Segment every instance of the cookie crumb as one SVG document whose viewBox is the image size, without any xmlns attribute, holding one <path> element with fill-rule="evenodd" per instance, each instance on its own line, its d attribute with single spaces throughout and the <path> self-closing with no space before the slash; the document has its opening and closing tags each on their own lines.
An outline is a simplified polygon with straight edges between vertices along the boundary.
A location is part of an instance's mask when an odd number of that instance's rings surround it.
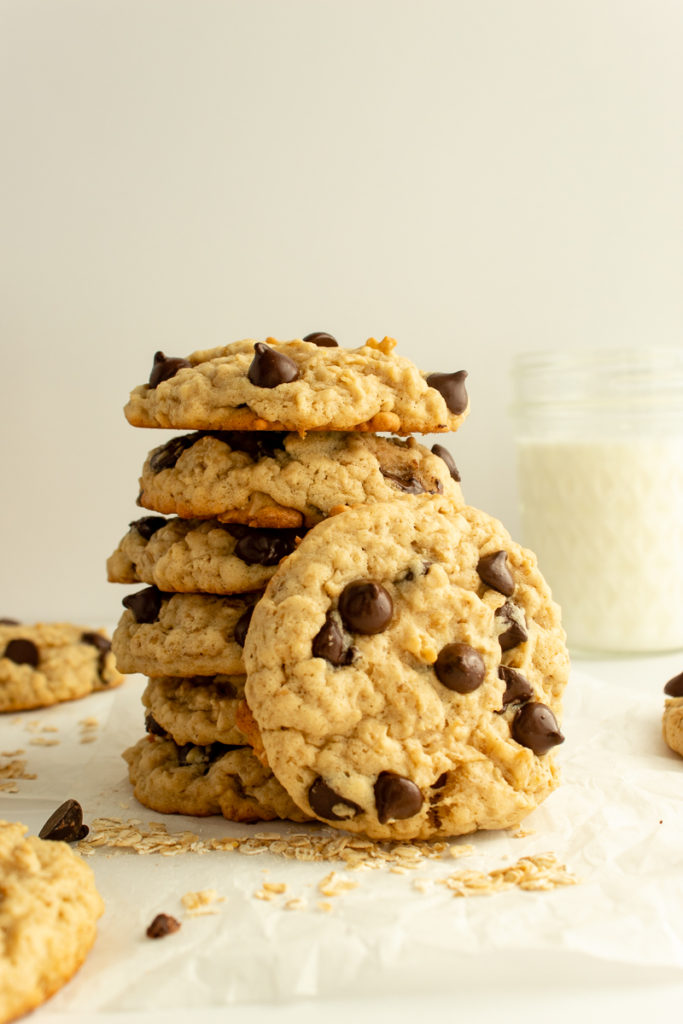
<svg viewBox="0 0 683 1024">
<path fill-rule="evenodd" d="M 164 913 L 159 913 L 153 920 L 146 930 L 146 935 L 153 939 L 162 938 L 179 930 L 181 926 L 180 922 L 172 916 Z"/>
<path fill-rule="evenodd" d="M 218 912 L 216 908 L 211 905 L 217 902 L 223 902 L 224 897 L 219 896 L 215 889 L 207 889 L 194 892 L 189 892 L 182 896 L 181 901 L 190 915 L 212 914 Z"/>
</svg>

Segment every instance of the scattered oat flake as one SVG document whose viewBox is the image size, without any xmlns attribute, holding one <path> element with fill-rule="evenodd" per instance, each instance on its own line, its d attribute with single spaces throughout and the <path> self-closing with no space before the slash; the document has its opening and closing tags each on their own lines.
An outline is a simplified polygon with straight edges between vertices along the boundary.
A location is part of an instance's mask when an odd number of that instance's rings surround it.
<svg viewBox="0 0 683 1024">
<path fill-rule="evenodd" d="M 329 897 L 333 897 L 338 895 L 345 891 L 351 890 L 358 887 L 358 883 L 339 876 L 336 872 L 332 871 L 318 883 L 318 889 L 323 896 Z"/>
<path fill-rule="evenodd" d="M 288 900 L 284 904 L 284 909 L 289 910 L 300 910 L 305 909 L 306 906 L 305 901 L 299 898 L 293 898 Z"/>
<path fill-rule="evenodd" d="M 29 745 L 48 746 L 55 746 L 60 744 L 60 741 L 57 739 L 51 739 L 41 735 L 35 736 L 29 740 Z"/>
<path fill-rule="evenodd" d="M 99 724 L 99 720 L 96 718 L 91 716 L 83 719 L 79 720 L 78 725 L 88 728 L 91 727 L 97 727 Z"/>
<path fill-rule="evenodd" d="M 187 893 L 180 899 L 189 914 L 196 915 L 207 913 L 217 913 L 217 909 L 212 905 L 218 902 L 223 902 L 224 897 L 218 895 L 216 889 L 206 889 Z"/>
<path fill-rule="evenodd" d="M 0 783 L 0 792 L 4 792 L 12 794 L 19 792 L 19 788 L 15 781 L 4 781 Z"/>
<path fill-rule="evenodd" d="M 544 853 L 536 855 L 520 858 L 515 864 L 487 872 L 467 871 L 458 872 L 439 880 L 439 884 L 443 884 L 457 897 L 490 894 L 515 887 L 525 890 L 549 890 L 557 887 L 578 884 L 578 878 L 567 871 L 566 867 L 560 863 L 554 853 Z"/>
<path fill-rule="evenodd" d="M 13 759 L 5 764 L 0 764 L 0 779 L 25 780 L 32 780 L 37 778 L 36 774 L 26 772 L 26 766 L 27 762 L 23 759 Z"/>
<path fill-rule="evenodd" d="M 25 753 L 24 749 L 18 749 L 13 751 L 6 751 L 0 752 L 1 757 L 9 758 L 13 758 L 21 755 Z"/>
<path fill-rule="evenodd" d="M 534 835 L 536 830 L 532 829 L 525 829 L 521 827 L 511 834 L 513 838 L 525 838 L 529 836 Z"/>
<path fill-rule="evenodd" d="M 318 901 L 317 906 L 321 911 L 328 913 L 332 911 L 333 907 L 331 903 L 324 901 Z"/>
<path fill-rule="evenodd" d="M 43 733 L 57 733 L 59 730 L 57 726 L 51 725 L 43 725 L 40 730 Z"/>
</svg>

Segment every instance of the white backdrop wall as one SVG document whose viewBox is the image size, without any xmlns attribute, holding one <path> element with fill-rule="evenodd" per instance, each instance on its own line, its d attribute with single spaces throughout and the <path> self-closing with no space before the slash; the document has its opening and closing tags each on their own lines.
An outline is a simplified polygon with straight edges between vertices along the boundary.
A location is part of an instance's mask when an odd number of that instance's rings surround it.
<svg viewBox="0 0 683 1024">
<path fill-rule="evenodd" d="M 517 500 L 509 408 L 511 358 L 522 349 L 682 343 L 683 303 L 683 5 L 677 0 L 16 0 L 0 0 L 0 269 L 2 465 L 0 615 L 107 622 L 117 618 L 124 589 L 105 583 L 104 561 L 136 515 L 137 478 L 146 452 L 169 435 L 128 427 L 121 410 L 131 387 L 146 379 L 157 347 L 174 356 L 247 336 L 285 338 L 325 329 L 352 347 L 371 335 L 398 337 L 400 351 L 427 369 L 468 369 L 472 412 L 461 433 L 447 441 L 461 469 L 467 499 L 502 519 L 517 537 Z"/>
</svg>

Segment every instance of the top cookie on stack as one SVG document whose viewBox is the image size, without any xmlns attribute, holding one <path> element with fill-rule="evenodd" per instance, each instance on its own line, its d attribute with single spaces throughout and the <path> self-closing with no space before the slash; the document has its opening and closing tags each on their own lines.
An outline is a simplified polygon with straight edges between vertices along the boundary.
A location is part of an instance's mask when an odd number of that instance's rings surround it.
<svg viewBox="0 0 683 1024">
<path fill-rule="evenodd" d="M 264 343 L 247 339 L 226 346 L 192 353 L 188 359 L 168 358 L 158 351 L 148 384 L 134 388 L 124 412 L 133 426 L 213 430 L 264 430 L 295 431 L 303 435 L 309 431 L 386 431 L 401 435 L 457 430 L 469 410 L 464 371 L 424 374 L 410 361 L 394 354 L 395 340 L 385 337 L 381 343 L 371 338 L 360 349 L 341 349 L 330 335 L 319 333 L 283 343 L 270 338 Z"/>
</svg>

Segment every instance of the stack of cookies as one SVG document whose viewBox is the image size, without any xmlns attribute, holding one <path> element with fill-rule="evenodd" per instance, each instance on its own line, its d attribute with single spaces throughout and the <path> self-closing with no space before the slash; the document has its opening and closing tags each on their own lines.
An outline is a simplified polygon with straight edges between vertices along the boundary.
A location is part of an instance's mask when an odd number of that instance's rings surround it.
<svg viewBox="0 0 683 1024">
<path fill-rule="evenodd" d="M 143 696 L 147 736 L 125 753 L 137 799 L 156 811 L 199 815 L 220 813 L 232 820 L 305 819 L 312 816 L 297 806 L 252 749 L 262 749 L 244 698 L 245 676 L 243 649 L 252 613 L 275 569 L 314 525 L 350 506 L 421 493 L 446 494 L 454 504 L 462 504 L 455 465 L 445 448 L 432 453 L 413 439 L 381 436 L 376 430 L 454 429 L 467 413 L 464 373 L 436 376 L 431 387 L 410 361 L 393 356 L 393 342 L 371 342 L 356 351 L 341 350 L 330 335 L 319 334 L 288 343 L 245 341 L 183 360 L 156 354 L 149 383 L 133 390 L 125 415 L 136 426 L 190 429 L 151 451 L 142 470 L 139 505 L 156 513 L 135 520 L 106 564 L 111 582 L 148 584 L 123 600 L 125 609 L 112 640 L 119 670 L 149 677 Z"/>
<path fill-rule="evenodd" d="M 343 350 L 329 334 L 317 334 L 289 342 L 247 340 L 180 359 L 157 353 L 148 384 L 134 388 L 125 412 L 133 426 L 189 431 L 150 452 L 143 469 L 139 505 L 158 514 L 135 521 L 108 562 L 109 580 L 148 585 L 128 598 L 112 643 L 120 671 L 146 673 L 146 736 L 124 754 L 137 798 L 155 811 L 223 815 L 232 820 L 311 819 L 378 838 L 423 838 L 515 824 L 554 788 L 558 776 L 550 751 L 562 738 L 556 717 L 569 666 L 558 611 L 531 554 L 515 544 L 498 521 L 464 505 L 453 458 L 438 444 L 430 452 L 409 435 L 457 430 L 469 410 L 464 371 L 425 374 L 395 352 L 392 338 Z"/>
</svg>

